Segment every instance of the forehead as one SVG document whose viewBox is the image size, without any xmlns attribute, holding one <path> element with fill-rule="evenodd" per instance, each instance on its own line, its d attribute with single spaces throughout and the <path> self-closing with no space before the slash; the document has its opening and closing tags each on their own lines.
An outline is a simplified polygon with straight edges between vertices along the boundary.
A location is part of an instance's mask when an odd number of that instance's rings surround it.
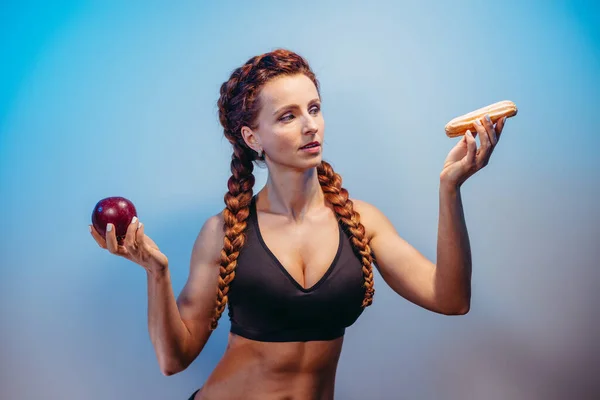
<svg viewBox="0 0 600 400">
<path fill-rule="evenodd" d="M 301 73 L 297 75 L 278 77 L 268 82 L 262 89 L 260 94 L 261 102 L 264 107 L 271 107 L 276 108 L 283 105 L 292 103 L 297 104 L 307 103 L 313 99 L 319 97 L 317 89 L 311 79 Z"/>
</svg>

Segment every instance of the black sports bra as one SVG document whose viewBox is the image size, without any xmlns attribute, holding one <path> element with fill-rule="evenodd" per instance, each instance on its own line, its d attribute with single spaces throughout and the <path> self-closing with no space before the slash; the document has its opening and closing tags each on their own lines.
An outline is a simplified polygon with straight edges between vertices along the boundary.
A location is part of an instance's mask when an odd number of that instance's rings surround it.
<svg viewBox="0 0 600 400">
<path fill-rule="evenodd" d="M 362 313 L 362 303 L 365 292 L 361 262 L 354 253 L 349 240 L 339 225 L 339 243 L 337 252 L 333 261 L 322 278 L 310 288 L 305 289 L 291 276 L 265 244 L 259 229 L 256 208 L 256 197 L 253 197 L 250 208 L 246 242 L 239 255 L 235 275 L 230 287 L 228 303 L 231 332 L 240 336 L 253 340 L 269 342 L 283 342 L 325 340 L 330 340 L 343 336 L 346 328 L 352 325 Z"/>
</svg>

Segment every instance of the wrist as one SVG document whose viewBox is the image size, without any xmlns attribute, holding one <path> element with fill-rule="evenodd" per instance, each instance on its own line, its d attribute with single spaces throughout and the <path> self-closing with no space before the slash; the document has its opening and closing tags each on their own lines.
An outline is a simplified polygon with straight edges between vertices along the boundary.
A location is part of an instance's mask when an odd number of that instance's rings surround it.
<svg viewBox="0 0 600 400">
<path fill-rule="evenodd" d="M 168 266 L 163 266 L 159 267 L 145 267 L 146 273 L 148 278 L 159 279 L 166 277 L 169 273 Z"/>
<path fill-rule="evenodd" d="M 446 179 L 441 178 L 440 181 L 440 191 L 450 194 L 458 194 L 460 190 L 461 184 L 458 182 Z"/>
</svg>

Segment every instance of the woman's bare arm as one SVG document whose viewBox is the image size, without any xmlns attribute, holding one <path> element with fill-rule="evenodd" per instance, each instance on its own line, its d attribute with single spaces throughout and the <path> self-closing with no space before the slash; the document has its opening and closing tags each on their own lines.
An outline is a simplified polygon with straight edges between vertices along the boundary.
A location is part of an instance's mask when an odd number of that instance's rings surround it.
<svg viewBox="0 0 600 400">
<path fill-rule="evenodd" d="M 471 267 L 470 252 L 459 194 L 452 192 L 446 192 L 446 188 L 441 188 L 440 199 L 440 213 L 437 248 L 438 252 L 437 266 L 401 237 L 387 217 L 373 205 L 359 200 L 352 200 L 368 235 L 371 248 L 376 258 L 376 265 L 384 280 L 395 292 L 417 305 L 434 312 L 449 315 L 461 315 L 468 312 L 470 303 L 470 281 Z"/>
<path fill-rule="evenodd" d="M 194 243 L 191 256 L 188 280 L 177 300 L 175 299 L 168 267 L 161 272 L 148 272 L 148 321 L 150 337 L 156 352 L 161 372 L 167 376 L 183 371 L 197 358 L 207 342 L 212 332 L 209 327 L 215 306 L 220 254 L 223 244 L 223 221 L 220 214 L 207 219 Z"/>
</svg>

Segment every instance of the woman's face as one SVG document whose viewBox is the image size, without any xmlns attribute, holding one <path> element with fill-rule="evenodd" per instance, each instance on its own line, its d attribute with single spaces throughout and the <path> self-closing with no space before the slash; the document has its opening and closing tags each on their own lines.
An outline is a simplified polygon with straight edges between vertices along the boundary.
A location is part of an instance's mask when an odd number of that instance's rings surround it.
<svg viewBox="0 0 600 400">
<path fill-rule="evenodd" d="M 318 166 L 322 160 L 322 148 L 324 133 L 324 121 L 321 111 L 319 94 L 313 82 L 306 76 L 302 74 L 278 77 L 265 84 L 260 93 L 258 98 L 260 109 L 256 122 L 257 128 L 253 130 L 247 127 L 242 127 L 242 133 L 247 144 L 256 151 L 263 150 L 266 162 L 269 167 L 275 164 L 298 170 L 304 170 Z"/>
</svg>

